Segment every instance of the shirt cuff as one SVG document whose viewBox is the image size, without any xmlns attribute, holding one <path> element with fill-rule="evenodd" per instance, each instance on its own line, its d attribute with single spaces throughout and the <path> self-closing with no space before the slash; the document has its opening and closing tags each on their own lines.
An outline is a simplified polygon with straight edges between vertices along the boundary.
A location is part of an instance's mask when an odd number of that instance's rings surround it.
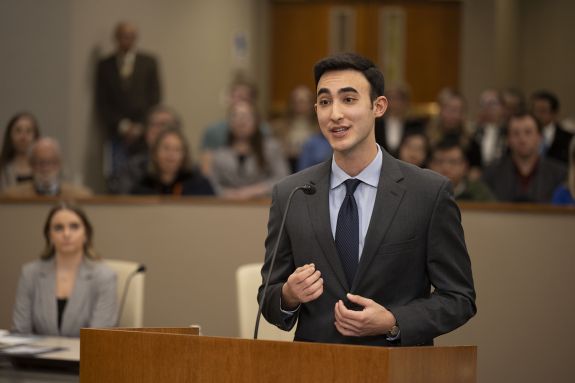
<svg viewBox="0 0 575 383">
<path fill-rule="evenodd" d="M 284 310 L 282 307 L 281 296 L 280 298 L 280 311 L 284 314 L 284 318 L 289 318 L 296 314 L 299 309 L 301 306 L 301 304 L 297 306 L 294 310 Z"/>
</svg>

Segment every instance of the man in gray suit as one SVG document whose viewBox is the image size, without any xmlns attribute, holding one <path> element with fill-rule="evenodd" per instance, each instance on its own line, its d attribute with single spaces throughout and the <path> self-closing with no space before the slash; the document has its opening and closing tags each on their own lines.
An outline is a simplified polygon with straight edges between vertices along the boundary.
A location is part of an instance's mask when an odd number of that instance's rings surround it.
<svg viewBox="0 0 575 383">
<path fill-rule="evenodd" d="M 420 169 L 395 159 L 375 143 L 374 121 L 385 113 L 388 103 L 384 95 L 384 81 L 382 72 L 366 58 L 353 54 L 341 54 L 321 60 L 314 69 L 317 92 L 316 113 L 321 130 L 333 149 L 333 159 L 286 178 L 274 187 L 270 211 L 265 261 L 262 271 L 264 282 L 271 264 L 272 249 L 276 241 L 289 194 L 296 187 L 307 184 L 315 188 L 315 194 L 295 193 L 263 305 L 263 314 L 268 321 L 285 330 L 289 330 L 297 323 L 295 340 L 370 345 L 430 345 L 433 339 L 462 325 L 476 313 L 475 297 L 470 260 L 466 249 L 459 211 L 453 198 L 449 180 L 430 171 Z M 261 285 L 258 298 L 264 293 Z"/>
</svg>

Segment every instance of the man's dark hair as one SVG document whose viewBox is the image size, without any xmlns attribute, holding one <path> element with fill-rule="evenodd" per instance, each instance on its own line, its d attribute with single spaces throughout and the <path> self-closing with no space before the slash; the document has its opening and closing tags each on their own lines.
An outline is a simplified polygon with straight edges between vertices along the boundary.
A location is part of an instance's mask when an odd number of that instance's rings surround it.
<svg viewBox="0 0 575 383">
<path fill-rule="evenodd" d="M 385 88 L 383 73 L 380 70 L 373 62 L 366 58 L 354 53 L 340 53 L 323 59 L 316 63 L 314 67 L 314 71 L 315 85 L 317 86 L 321 77 L 327 72 L 351 69 L 362 73 L 370 84 L 370 98 L 372 102 L 378 97 L 383 96 Z"/>
<path fill-rule="evenodd" d="M 532 94 L 534 95 L 530 98 L 534 101 L 537 100 L 543 100 L 548 102 L 551 108 L 552 112 L 556 113 L 558 112 L 560 107 L 560 103 L 558 97 L 554 94 L 548 91 L 544 90 L 540 90 Z"/>
<path fill-rule="evenodd" d="M 460 149 L 462 156 L 465 161 L 468 161 L 466 155 L 464 146 L 461 143 L 457 138 L 448 136 L 443 139 L 436 144 L 431 152 L 434 154 L 438 152 L 443 152 L 448 151 L 454 149 Z"/>
<path fill-rule="evenodd" d="M 506 129 L 506 133 L 508 136 L 509 132 L 509 128 L 513 120 L 521 119 L 526 118 L 530 118 L 534 121 L 536 126 L 539 133 L 541 135 L 543 131 L 543 127 L 536 117 L 532 114 L 527 112 L 522 112 L 513 115 L 509 118 Z"/>
</svg>

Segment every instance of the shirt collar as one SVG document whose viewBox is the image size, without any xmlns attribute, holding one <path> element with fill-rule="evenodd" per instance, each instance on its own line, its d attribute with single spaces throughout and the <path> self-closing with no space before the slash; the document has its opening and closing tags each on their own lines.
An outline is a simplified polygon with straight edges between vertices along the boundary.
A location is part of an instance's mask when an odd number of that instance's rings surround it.
<svg viewBox="0 0 575 383">
<path fill-rule="evenodd" d="M 343 170 L 337 164 L 333 156 L 332 159 L 330 189 L 336 188 L 349 178 L 355 178 L 373 187 L 377 188 L 379 182 L 383 159 L 382 152 L 378 144 L 377 147 L 377 152 L 376 156 L 369 165 L 365 168 L 355 177 L 351 177 Z"/>
</svg>

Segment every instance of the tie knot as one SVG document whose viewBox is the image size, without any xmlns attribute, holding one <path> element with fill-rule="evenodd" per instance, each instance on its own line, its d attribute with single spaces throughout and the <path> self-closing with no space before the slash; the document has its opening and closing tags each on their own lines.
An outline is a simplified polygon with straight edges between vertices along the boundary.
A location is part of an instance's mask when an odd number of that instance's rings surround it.
<svg viewBox="0 0 575 383">
<path fill-rule="evenodd" d="M 351 196 L 353 196 L 354 193 L 361 181 L 357 179 L 353 179 L 351 178 L 344 181 L 346 188 L 346 195 Z"/>
</svg>

